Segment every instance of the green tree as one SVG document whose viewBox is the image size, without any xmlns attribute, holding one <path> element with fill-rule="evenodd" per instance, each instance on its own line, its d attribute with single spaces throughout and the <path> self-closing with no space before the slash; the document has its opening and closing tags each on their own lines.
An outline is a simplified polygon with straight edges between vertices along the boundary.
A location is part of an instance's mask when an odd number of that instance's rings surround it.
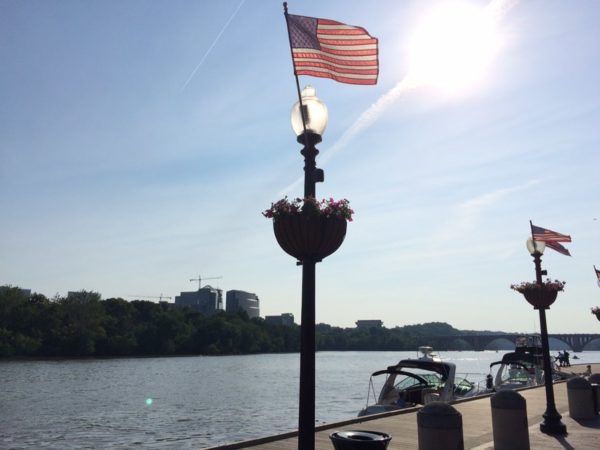
<svg viewBox="0 0 600 450">
<path fill-rule="evenodd" d="M 71 293 L 65 298 L 60 299 L 58 302 L 62 308 L 62 322 L 58 337 L 63 354 L 73 356 L 85 356 L 94 355 L 97 341 L 105 337 L 106 333 L 103 324 L 105 321 L 105 316 L 104 309 L 100 301 L 100 294 L 95 292 L 82 290 L 77 292 Z"/>
<path fill-rule="evenodd" d="M 135 332 L 136 316 L 137 311 L 134 305 L 121 298 L 111 298 L 102 302 L 105 314 L 104 321 L 102 325 L 105 330 L 105 335 L 98 340 L 96 351 L 98 355 L 113 356 L 123 356 L 136 354 L 137 348 L 137 340 Z"/>
<path fill-rule="evenodd" d="M 43 318 L 40 313 L 40 308 L 37 307 L 37 301 L 41 298 L 36 294 L 30 297 L 25 292 L 18 288 L 9 286 L 4 286 L 0 288 L 0 330 L 4 330 L 0 333 L 0 356 L 27 355 L 34 355 L 42 345 L 42 332 L 38 329 L 43 322 Z"/>
</svg>

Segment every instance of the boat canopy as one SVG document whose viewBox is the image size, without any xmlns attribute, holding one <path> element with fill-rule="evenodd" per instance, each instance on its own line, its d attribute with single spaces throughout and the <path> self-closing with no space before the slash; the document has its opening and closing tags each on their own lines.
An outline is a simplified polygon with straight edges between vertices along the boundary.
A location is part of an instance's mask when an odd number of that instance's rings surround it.
<svg viewBox="0 0 600 450">
<path fill-rule="evenodd" d="M 505 365 L 503 366 L 509 365 L 513 368 L 518 368 L 528 370 L 531 366 L 526 365 L 521 361 L 517 361 L 507 362 L 501 361 L 503 362 L 495 362 L 490 364 L 490 370 L 493 366 L 498 365 Z"/>
<path fill-rule="evenodd" d="M 402 369 L 419 369 L 437 373 L 441 376 L 443 381 L 447 379 L 453 367 L 453 363 L 431 361 L 415 360 L 402 360 L 396 365 L 390 366 L 386 369 L 378 371 L 373 373 L 372 376 L 376 376 L 384 374 L 396 374 L 415 376 L 415 374 L 411 372 L 406 372 Z"/>
<path fill-rule="evenodd" d="M 534 366 L 539 359 L 541 355 L 528 351 L 517 351 L 515 352 L 508 353 L 503 356 L 502 360 L 490 364 L 490 367 L 500 364 L 505 364 L 521 363 L 519 364 L 528 363 Z"/>
</svg>

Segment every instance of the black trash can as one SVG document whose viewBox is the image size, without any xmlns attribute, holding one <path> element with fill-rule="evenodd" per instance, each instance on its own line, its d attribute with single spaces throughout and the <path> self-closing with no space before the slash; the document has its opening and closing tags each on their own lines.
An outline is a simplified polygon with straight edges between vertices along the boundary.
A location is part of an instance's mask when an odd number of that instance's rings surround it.
<svg viewBox="0 0 600 450">
<path fill-rule="evenodd" d="M 391 439 L 390 435 L 385 433 L 374 431 L 365 431 L 357 430 L 355 431 L 342 431 L 333 433 L 329 436 L 332 442 L 335 450 L 385 450 L 387 447 Z"/>
</svg>

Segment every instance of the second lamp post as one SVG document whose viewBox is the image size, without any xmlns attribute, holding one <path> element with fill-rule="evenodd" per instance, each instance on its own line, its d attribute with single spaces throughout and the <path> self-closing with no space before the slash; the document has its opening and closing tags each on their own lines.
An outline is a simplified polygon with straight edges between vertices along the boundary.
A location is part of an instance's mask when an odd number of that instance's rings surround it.
<svg viewBox="0 0 600 450">
<path fill-rule="evenodd" d="M 553 387 L 552 367 L 550 357 L 549 342 L 547 328 L 545 311 L 549 306 L 545 306 L 536 307 L 539 312 L 543 360 L 546 397 L 546 410 L 543 415 L 544 420 L 540 425 L 540 430 L 546 434 L 557 435 L 563 435 L 567 434 L 566 426 L 561 422 L 561 417 L 556 408 Z M 546 271 L 542 270 L 541 265 L 541 257 L 545 248 L 545 243 L 542 241 L 534 241 L 531 237 L 527 241 L 527 248 L 530 254 L 534 257 L 534 261 L 536 274 L 536 281 L 539 286 L 542 286 L 542 275 L 546 275 Z"/>
</svg>

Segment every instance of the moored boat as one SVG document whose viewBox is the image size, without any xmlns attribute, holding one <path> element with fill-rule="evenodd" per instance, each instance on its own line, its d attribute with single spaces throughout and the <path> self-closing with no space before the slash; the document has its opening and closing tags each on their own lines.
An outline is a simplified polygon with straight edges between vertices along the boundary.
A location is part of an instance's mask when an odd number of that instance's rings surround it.
<svg viewBox="0 0 600 450">
<path fill-rule="evenodd" d="M 532 336 L 517 337 L 515 351 L 504 354 L 501 360 L 490 364 L 490 371 L 488 389 L 495 391 L 510 389 L 515 389 L 540 385 L 544 383 L 543 359 L 540 336 L 536 335 Z"/>
<path fill-rule="evenodd" d="M 363 416 L 401 409 L 414 406 L 424 405 L 433 401 L 449 402 L 461 398 L 472 396 L 480 392 L 479 385 L 457 375 L 455 363 L 443 361 L 434 353 L 432 347 L 419 347 L 422 356 L 415 358 L 401 360 L 397 364 L 375 372 L 371 374 L 366 406 L 359 412 L 358 416 Z M 376 386 L 381 386 L 377 395 Z"/>
</svg>

